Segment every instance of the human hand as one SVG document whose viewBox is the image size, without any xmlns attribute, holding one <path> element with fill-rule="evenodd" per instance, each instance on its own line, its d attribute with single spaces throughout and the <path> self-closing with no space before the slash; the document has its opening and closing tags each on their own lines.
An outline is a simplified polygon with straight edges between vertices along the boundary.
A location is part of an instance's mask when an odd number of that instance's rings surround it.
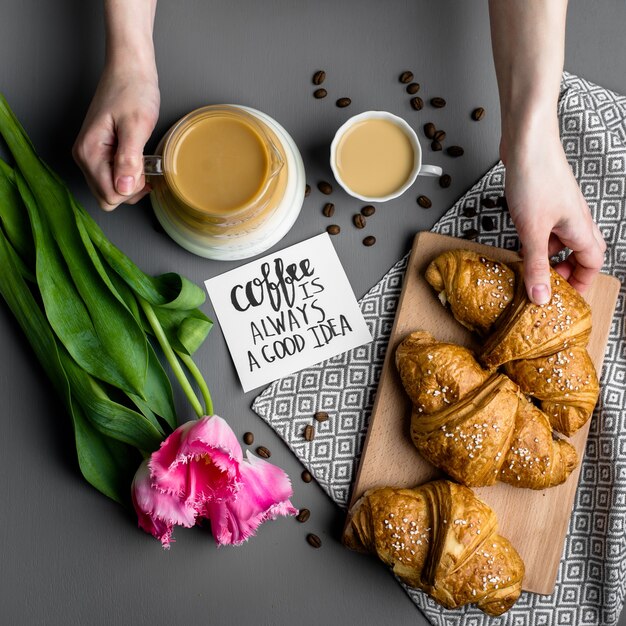
<svg viewBox="0 0 626 626">
<path fill-rule="evenodd" d="M 158 120 L 160 98 L 156 68 L 134 68 L 127 62 L 123 67 L 109 63 L 105 68 L 73 149 L 73 154 L 101 208 L 109 212 L 122 203 L 134 204 L 150 191 L 150 186 L 146 183 L 143 171 L 143 149 Z"/>
<path fill-rule="evenodd" d="M 581 293 L 589 287 L 603 264 L 606 245 L 598 228 L 592 219 L 589 209 L 565 156 L 558 134 L 558 128 L 546 134 L 534 134 L 534 139 L 513 145 L 501 144 L 501 153 L 506 166 L 506 196 L 510 214 L 521 240 L 525 283 L 529 299 L 538 304 L 545 304 L 550 298 L 549 258 L 568 246 L 573 252 L 554 268 Z"/>
</svg>

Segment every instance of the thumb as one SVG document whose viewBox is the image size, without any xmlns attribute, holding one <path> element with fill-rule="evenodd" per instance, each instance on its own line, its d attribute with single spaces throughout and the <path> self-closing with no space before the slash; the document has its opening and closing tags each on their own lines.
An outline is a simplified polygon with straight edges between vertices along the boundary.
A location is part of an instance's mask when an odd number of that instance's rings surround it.
<svg viewBox="0 0 626 626">
<path fill-rule="evenodd" d="M 523 266 L 524 280 L 529 299 L 534 303 L 540 305 L 545 304 L 551 299 L 550 276 L 550 267 L 548 253 L 549 234 L 536 232 L 523 243 L 524 251 Z"/>
<path fill-rule="evenodd" d="M 122 196 L 133 196 L 139 188 L 144 186 L 143 163 L 143 150 L 150 133 L 146 134 L 140 123 L 125 122 L 119 125 L 117 129 L 117 146 L 114 158 L 113 169 L 113 178 L 115 190 Z"/>
</svg>

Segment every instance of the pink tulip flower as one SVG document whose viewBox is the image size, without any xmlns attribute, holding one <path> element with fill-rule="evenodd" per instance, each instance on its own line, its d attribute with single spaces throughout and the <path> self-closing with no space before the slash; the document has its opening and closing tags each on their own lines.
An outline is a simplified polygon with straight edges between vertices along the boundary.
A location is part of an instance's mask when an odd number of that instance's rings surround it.
<svg viewBox="0 0 626 626">
<path fill-rule="evenodd" d="M 160 540 L 164 548 L 169 548 L 174 526 L 192 527 L 202 519 L 209 519 L 216 544 L 240 544 L 254 534 L 260 524 L 281 515 L 295 515 L 298 511 L 291 505 L 292 488 L 288 477 L 283 470 L 248 453 L 245 460 L 236 437 L 224 419 L 212 416 L 183 424 L 172 433 L 151 456 L 140 465 L 132 484 L 132 497 L 140 527 Z"/>
</svg>

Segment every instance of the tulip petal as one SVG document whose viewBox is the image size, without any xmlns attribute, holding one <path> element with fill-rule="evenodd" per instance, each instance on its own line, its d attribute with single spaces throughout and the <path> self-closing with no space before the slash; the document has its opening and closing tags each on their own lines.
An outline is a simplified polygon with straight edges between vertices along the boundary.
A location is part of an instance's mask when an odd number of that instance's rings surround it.
<svg viewBox="0 0 626 626">
<path fill-rule="evenodd" d="M 213 534 L 218 545 L 230 544 L 239 545 L 254 534 L 259 525 L 269 519 L 274 519 L 280 515 L 296 515 L 298 511 L 294 508 L 289 500 L 293 493 L 289 479 L 285 472 L 276 466 L 247 453 L 248 461 L 243 461 L 240 467 L 242 483 L 241 488 L 232 499 L 221 502 L 208 502 L 203 515 L 210 520 Z"/>
</svg>

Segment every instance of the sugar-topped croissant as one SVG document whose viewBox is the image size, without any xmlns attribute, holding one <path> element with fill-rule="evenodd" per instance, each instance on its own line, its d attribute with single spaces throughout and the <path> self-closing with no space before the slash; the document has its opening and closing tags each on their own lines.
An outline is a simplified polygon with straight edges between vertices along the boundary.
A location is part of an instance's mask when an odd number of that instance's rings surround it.
<svg viewBox="0 0 626 626">
<path fill-rule="evenodd" d="M 410 430 L 412 439 L 419 452 L 434 465 L 465 485 L 479 487 L 493 484 L 498 480 L 520 487 L 542 489 L 563 483 L 578 463 L 577 451 L 566 441 L 553 438 L 551 425 L 546 415 L 529 401 L 516 384 L 505 375 L 484 370 L 475 359 L 471 351 L 457 345 L 438 342 L 429 333 L 417 331 L 405 338 L 396 350 L 396 363 L 402 383 L 413 404 Z"/>
<path fill-rule="evenodd" d="M 492 616 L 500 615 L 512 607 L 520 595 L 524 569 L 523 561 L 509 541 L 497 533 L 497 521 L 495 513 L 466 487 L 444 480 L 437 480 L 412 489 L 382 488 L 368 491 L 351 507 L 343 539 L 345 545 L 357 551 L 374 553 L 408 586 L 422 589 L 446 608 L 457 608 L 466 604 L 475 603 L 479 609 Z"/>
<path fill-rule="evenodd" d="M 453 315 L 464 326 L 488 337 L 478 358 L 487 368 L 495 368 L 504 365 L 504 371 L 521 387 L 522 391 L 539 399 L 555 430 L 570 436 L 590 418 L 599 394 L 599 386 L 595 369 L 586 349 L 591 329 L 591 313 L 589 305 L 557 272 L 551 270 L 552 299 L 545 305 L 535 305 L 528 299 L 523 281 L 521 263 L 503 264 L 469 250 L 454 250 L 443 253 L 433 260 L 426 271 L 426 279 L 438 293 L 441 302 L 450 304 Z"/>
</svg>

